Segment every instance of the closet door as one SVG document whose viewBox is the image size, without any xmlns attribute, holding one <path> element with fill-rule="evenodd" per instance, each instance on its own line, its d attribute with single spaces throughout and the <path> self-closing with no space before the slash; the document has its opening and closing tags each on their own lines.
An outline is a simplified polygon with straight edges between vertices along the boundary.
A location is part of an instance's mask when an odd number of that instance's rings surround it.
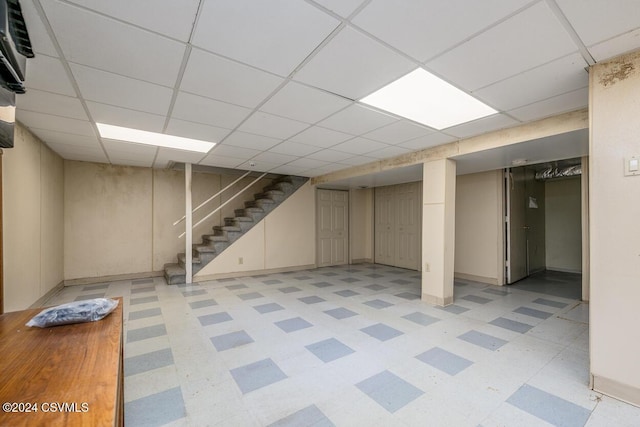
<svg viewBox="0 0 640 427">
<path fill-rule="evenodd" d="M 349 260 L 348 227 L 348 192 L 344 191 L 327 190 L 319 189 L 317 193 L 317 248 L 318 266 L 324 266 L 348 264 Z"/>
<path fill-rule="evenodd" d="M 421 196 L 419 189 L 419 183 L 409 183 L 396 186 L 396 220 L 395 224 L 396 228 L 396 260 L 394 264 L 399 267 L 411 269 L 419 269 L 421 261 L 421 243 L 420 239 L 421 221 L 421 217 L 419 212 Z"/>
<path fill-rule="evenodd" d="M 394 189 L 392 185 L 385 187 L 379 187 L 375 189 L 375 251 L 374 262 L 379 264 L 394 265 L 395 261 L 396 243 L 395 209 L 394 198 Z"/>
</svg>

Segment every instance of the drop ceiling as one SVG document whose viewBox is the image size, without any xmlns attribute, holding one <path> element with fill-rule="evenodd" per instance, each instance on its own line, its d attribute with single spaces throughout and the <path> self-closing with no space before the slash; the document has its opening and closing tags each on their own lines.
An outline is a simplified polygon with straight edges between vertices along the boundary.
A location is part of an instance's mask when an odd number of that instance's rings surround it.
<svg viewBox="0 0 640 427">
<path fill-rule="evenodd" d="M 392 2 L 384 0 L 135 0 L 21 0 L 36 57 L 27 62 L 26 94 L 17 96 L 17 119 L 65 159 L 162 168 L 177 162 L 189 162 L 203 166 L 244 169 L 312 177 L 586 107 L 588 99 L 587 66 L 640 47 L 640 2 L 625 0 L 518 0 L 481 2 L 466 0 Z M 420 66 L 498 110 L 496 115 L 439 131 L 362 105 L 360 99 Z M 217 142 L 209 153 L 199 154 L 175 149 L 144 147 L 99 138 L 95 122 Z M 482 168 L 491 160 L 481 157 L 460 159 L 467 170 Z M 564 154 L 552 144 L 543 144 L 550 160 Z M 390 174 L 375 181 L 380 186 L 394 177 Z"/>
</svg>

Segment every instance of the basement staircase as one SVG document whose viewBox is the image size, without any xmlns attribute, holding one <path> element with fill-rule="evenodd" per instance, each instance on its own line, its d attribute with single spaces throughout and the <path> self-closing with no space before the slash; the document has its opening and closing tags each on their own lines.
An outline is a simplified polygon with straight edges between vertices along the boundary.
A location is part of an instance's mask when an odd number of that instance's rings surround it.
<svg viewBox="0 0 640 427">
<path fill-rule="evenodd" d="M 283 176 L 276 179 L 269 185 L 263 188 L 262 192 L 254 195 L 254 200 L 244 202 L 244 208 L 235 210 L 235 217 L 224 218 L 224 226 L 213 226 L 213 234 L 202 235 L 202 243 L 193 244 L 192 271 L 194 275 L 215 258 L 234 242 L 264 218 L 305 183 L 309 178 L 293 176 Z M 186 271 L 185 266 L 186 256 L 183 252 L 177 255 L 178 263 L 164 265 L 164 276 L 169 285 L 182 284 L 186 282 Z"/>
</svg>

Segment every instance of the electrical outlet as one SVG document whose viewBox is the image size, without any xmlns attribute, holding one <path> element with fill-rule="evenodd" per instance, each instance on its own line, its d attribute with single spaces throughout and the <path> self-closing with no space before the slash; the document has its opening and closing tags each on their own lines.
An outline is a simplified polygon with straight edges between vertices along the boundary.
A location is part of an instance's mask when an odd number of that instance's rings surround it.
<svg viewBox="0 0 640 427">
<path fill-rule="evenodd" d="M 238 260 L 238 264 L 241 265 L 243 264 L 243 257 L 239 257 Z"/>
</svg>

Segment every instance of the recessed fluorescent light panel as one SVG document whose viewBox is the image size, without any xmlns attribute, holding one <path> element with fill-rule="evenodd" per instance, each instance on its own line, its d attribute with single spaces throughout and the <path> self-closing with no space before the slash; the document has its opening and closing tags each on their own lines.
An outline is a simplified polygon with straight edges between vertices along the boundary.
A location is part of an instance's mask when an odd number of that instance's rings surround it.
<svg viewBox="0 0 640 427">
<path fill-rule="evenodd" d="M 96 123 L 100 134 L 102 138 L 134 143 L 163 147 L 181 150 L 206 153 L 214 147 L 215 143 L 187 138 L 158 133 L 99 123 Z"/>
<path fill-rule="evenodd" d="M 421 68 L 419 68 L 391 83 L 361 100 L 361 102 L 406 118 L 439 130 L 497 113 L 497 111 L 464 92 Z"/>
</svg>

